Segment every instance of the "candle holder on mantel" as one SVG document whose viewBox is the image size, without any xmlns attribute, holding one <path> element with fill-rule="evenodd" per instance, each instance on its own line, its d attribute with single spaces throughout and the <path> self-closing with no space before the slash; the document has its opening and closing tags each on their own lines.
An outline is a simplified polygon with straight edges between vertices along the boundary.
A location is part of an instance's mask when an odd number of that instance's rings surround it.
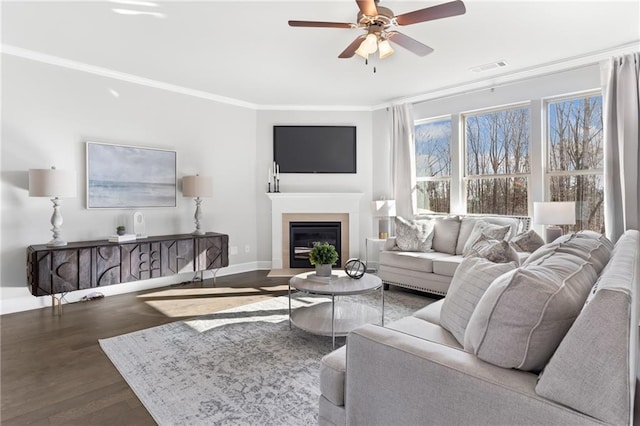
<svg viewBox="0 0 640 426">
<path fill-rule="evenodd" d="M 273 192 L 280 193 L 280 181 L 281 180 L 277 179 L 275 181 L 275 191 Z"/>
<path fill-rule="evenodd" d="M 271 190 L 271 183 L 269 180 L 268 185 L 268 193 L 269 193 L 273 192 Z"/>
</svg>

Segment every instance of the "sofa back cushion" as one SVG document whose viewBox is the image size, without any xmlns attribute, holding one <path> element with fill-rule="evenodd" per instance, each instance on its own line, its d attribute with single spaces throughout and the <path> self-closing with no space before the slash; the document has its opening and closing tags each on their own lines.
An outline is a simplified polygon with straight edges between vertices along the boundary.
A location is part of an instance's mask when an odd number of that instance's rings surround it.
<svg viewBox="0 0 640 426">
<path fill-rule="evenodd" d="M 434 235 L 432 245 L 433 250 L 444 253 L 455 254 L 457 241 L 460 228 L 460 218 L 457 216 L 448 216 L 446 217 L 439 217 L 435 219 L 434 230 Z"/>
<path fill-rule="evenodd" d="M 579 313 L 597 277 L 596 271 L 589 262 L 575 257 L 568 256 L 564 259 L 549 260 L 549 267 L 545 267 L 545 262 L 518 268 L 512 272 L 500 276 L 491 284 L 480 300 L 468 323 L 464 339 L 465 350 L 475 354 L 481 359 L 498 366 L 529 371 L 540 371 L 548 361 Z"/>
<path fill-rule="evenodd" d="M 478 302 L 486 290 L 497 277 L 516 268 L 516 263 L 495 263 L 481 257 L 468 257 L 463 260 L 454 273 L 451 284 L 443 302 L 440 314 L 440 324 L 454 336 L 459 343 L 463 346 L 465 331 L 470 318 Z"/>
<path fill-rule="evenodd" d="M 575 409 L 609 424 L 631 424 L 636 376 L 638 319 L 637 306 L 637 288 L 640 283 L 640 234 L 636 231 L 627 231 L 616 244 L 612 257 L 599 278 L 595 290 L 545 368 L 539 379 L 536 390 L 539 395 Z"/>
</svg>

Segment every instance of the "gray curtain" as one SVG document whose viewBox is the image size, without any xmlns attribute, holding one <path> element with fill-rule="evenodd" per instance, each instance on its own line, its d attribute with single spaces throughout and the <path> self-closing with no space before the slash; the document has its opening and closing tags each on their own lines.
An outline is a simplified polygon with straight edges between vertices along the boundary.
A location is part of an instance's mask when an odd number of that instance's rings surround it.
<svg viewBox="0 0 640 426">
<path fill-rule="evenodd" d="M 615 242 L 628 229 L 640 229 L 640 182 L 638 169 L 640 165 L 639 132 L 638 124 L 640 117 L 640 89 L 639 84 L 640 52 L 612 58 L 602 66 L 603 92 L 604 163 L 604 194 L 605 226 L 606 236 Z"/>
<path fill-rule="evenodd" d="M 412 113 L 412 107 L 410 104 L 394 105 L 392 111 L 392 131 L 391 135 L 392 155 L 392 169 L 394 197 L 396 201 L 396 215 L 411 219 L 417 211 L 416 205 L 415 164 L 414 160 L 415 154 L 414 127 Z"/>
</svg>

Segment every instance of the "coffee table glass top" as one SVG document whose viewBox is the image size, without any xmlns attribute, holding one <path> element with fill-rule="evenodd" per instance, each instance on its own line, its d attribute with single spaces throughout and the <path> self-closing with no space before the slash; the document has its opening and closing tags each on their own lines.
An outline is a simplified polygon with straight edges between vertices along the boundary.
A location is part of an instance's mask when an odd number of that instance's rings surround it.
<svg viewBox="0 0 640 426">
<path fill-rule="evenodd" d="M 352 295 L 366 293 L 382 286 L 382 282 L 380 278 L 371 274 L 365 274 L 361 279 L 354 279 L 346 275 L 345 270 L 333 270 L 331 279 L 315 277 L 315 272 L 302 273 L 295 276 L 290 279 L 290 284 L 292 288 L 309 293 L 323 295 Z"/>
</svg>

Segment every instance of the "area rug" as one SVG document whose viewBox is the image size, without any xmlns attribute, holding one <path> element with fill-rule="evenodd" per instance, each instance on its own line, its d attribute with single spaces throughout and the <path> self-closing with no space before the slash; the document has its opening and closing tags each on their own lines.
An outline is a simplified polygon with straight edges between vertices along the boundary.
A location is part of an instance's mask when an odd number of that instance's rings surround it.
<svg viewBox="0 0 640 426">
<path fill-rule="evenodd" d="M 275 298 L 188 320 L 184 320 L 99 341 L 102 348 L 157 423 L 161 425 L 296 425 L 317 424 L 320 358 L 332 350 L 331 338 L 313 335 L 288 325 L 288 298 L 283 296 Z M 385 322 L 401 318 L 430 303 L 433 299 L 400 291 L 387 291 L 385 295 Z M 380 302 L 379 293 L 350 297 L 349 301 L 356 301 L 378 307 Z M 293 302 L 293 308 L 327 300 L 299 296 Z M 345 338 L 337 339 L 337 345 L 344 345 Z"/>
</svg>

